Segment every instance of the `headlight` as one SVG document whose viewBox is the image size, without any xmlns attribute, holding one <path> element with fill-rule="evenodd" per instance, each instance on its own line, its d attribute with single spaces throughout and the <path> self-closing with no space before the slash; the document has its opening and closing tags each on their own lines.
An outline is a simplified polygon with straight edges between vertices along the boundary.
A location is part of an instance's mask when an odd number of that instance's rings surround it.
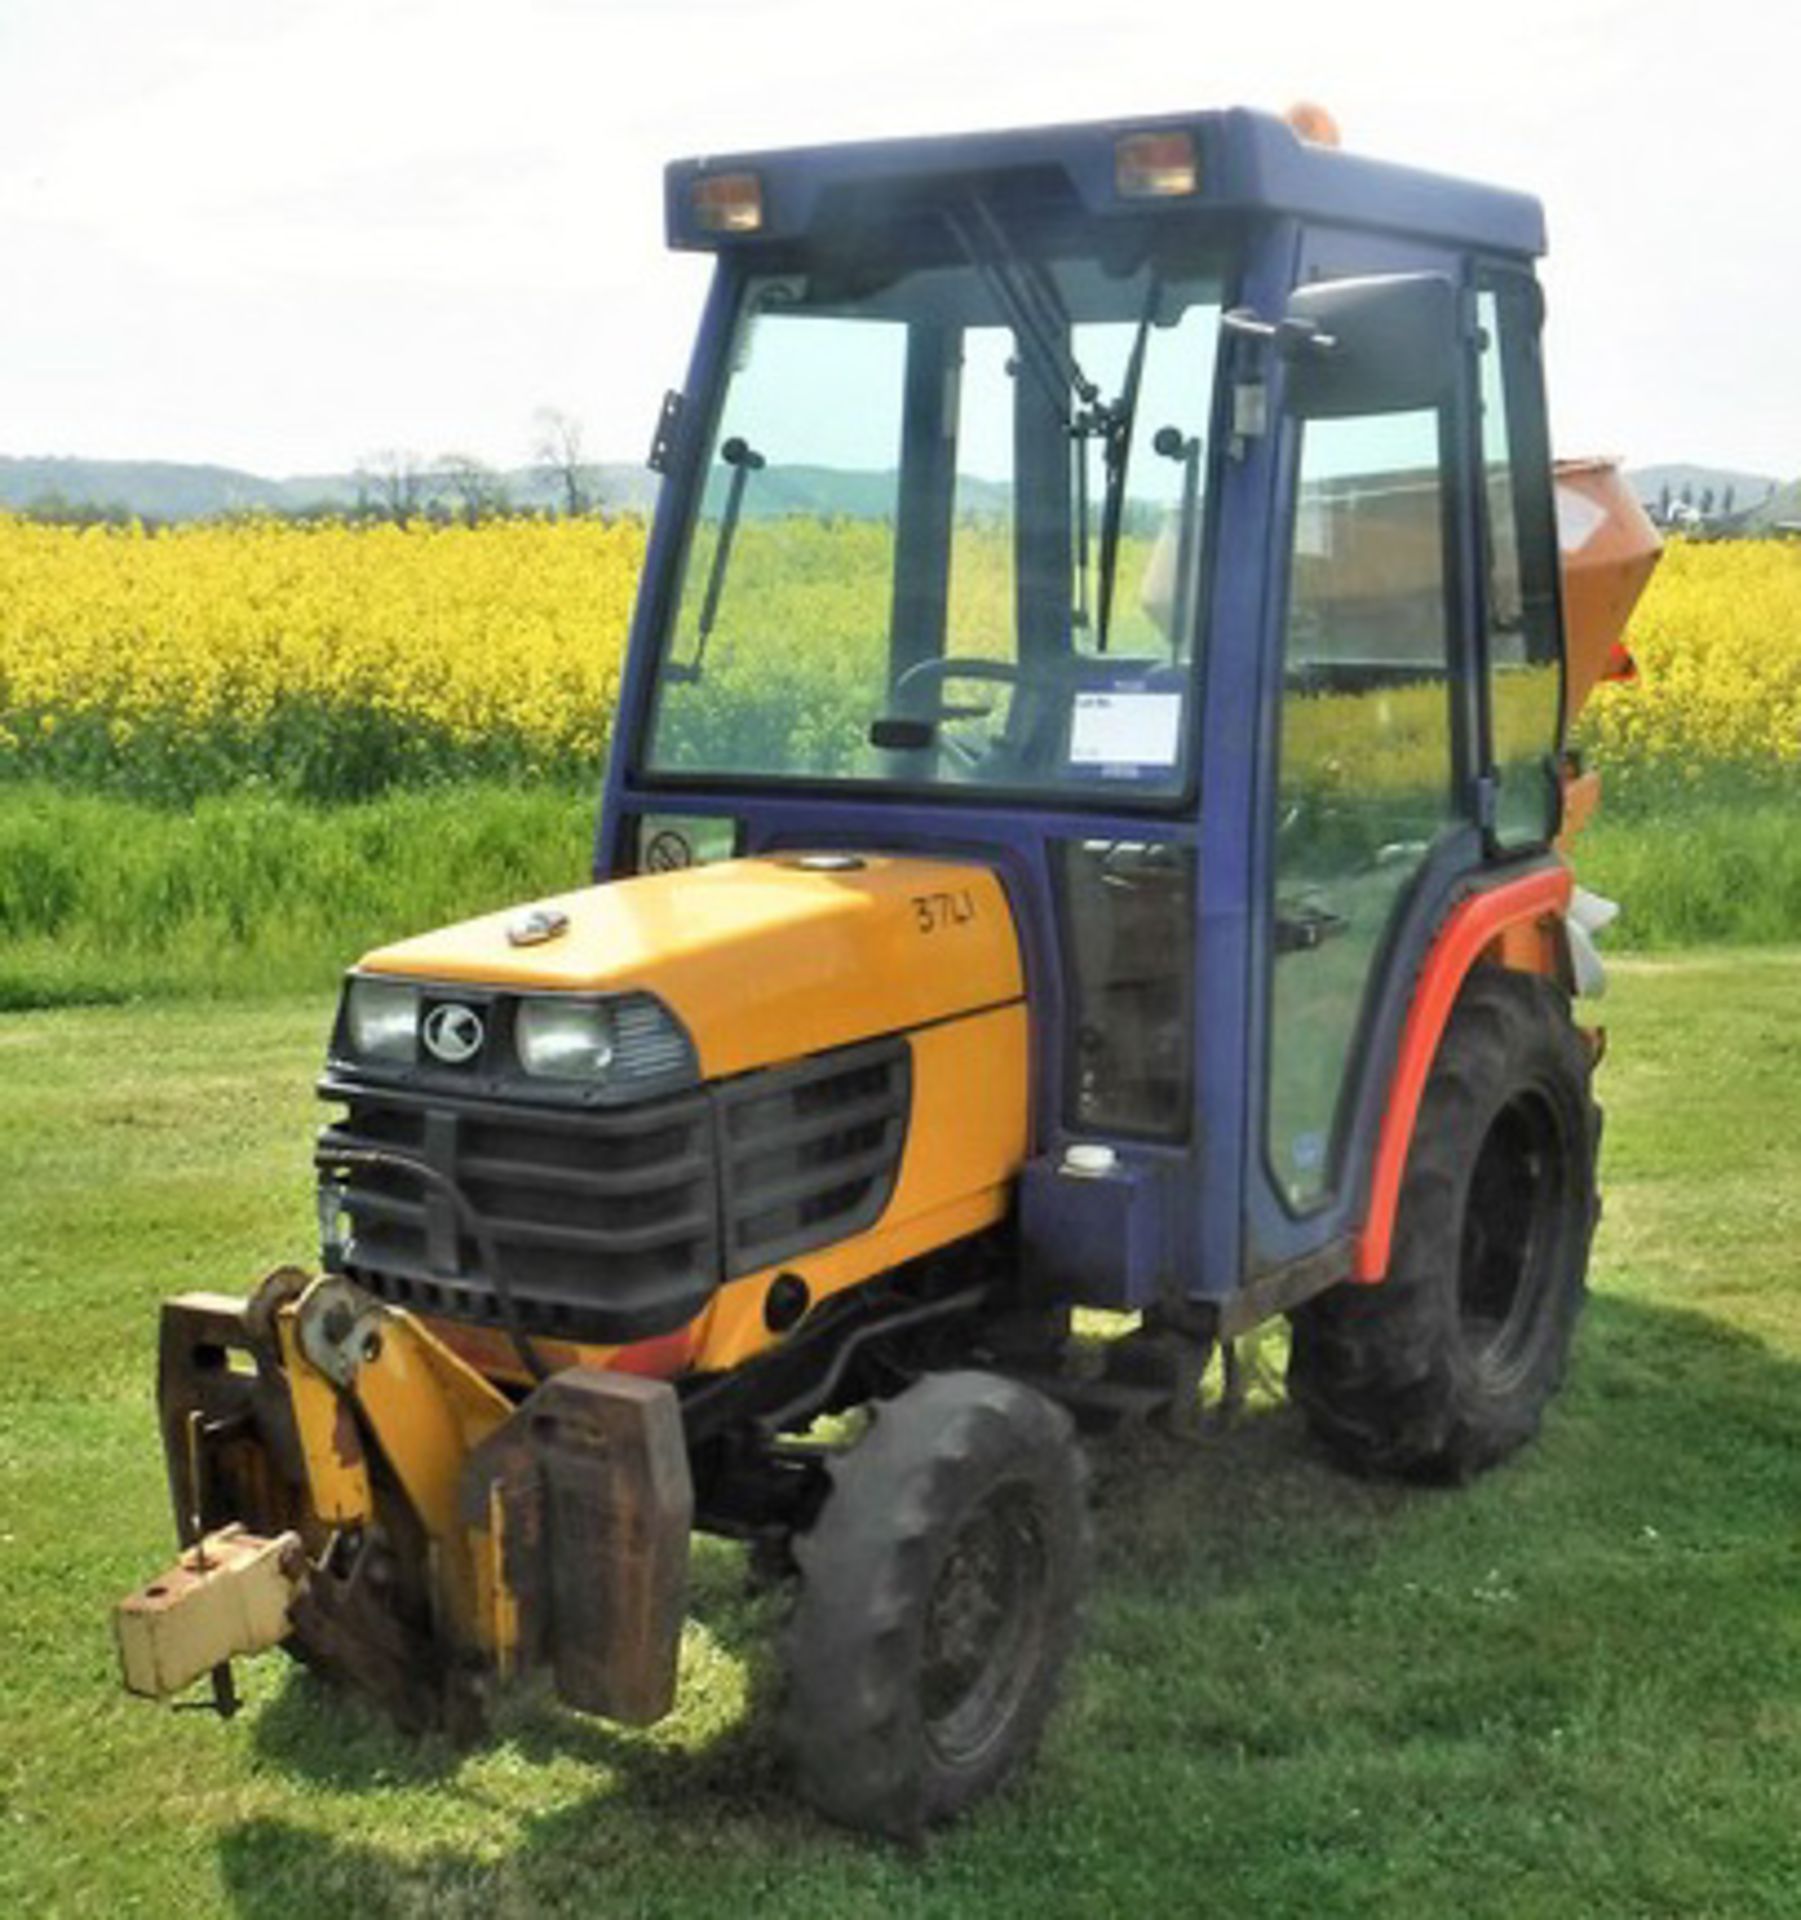
<svg viewBox="0 0 1801 1920">
<path fill-rule="evenodd" d="M 591 1080 L 603 1077 L 615 1057 L 612 1022 L 606 1009 L 598 1003 L 568 1002 L 545 998 L 527 998 L 520 1003 L 515 1030 L 520 1063 L 528 1073 L 548 1078 Z"/>
<path fill-rule="evenodd" d="M 528 996 L 519 1002 L 515 1025 L 515 1044 L 522 1069 L 536 1077 L 620 1086 L 694 1076 L 695 1059 L 685 1034 L 667 1009 L 649 995 L 636 994 L 598 1001 L 559 996 Z"/>
<path fill-rule="evenodd" d="M 416 1062 L 420 995 L 416 987 L 373 977 L 354 977 L 348 985 L 345 1007 L 345 1034 L 356 1056 L 401 1064 Z"/>
</svg>

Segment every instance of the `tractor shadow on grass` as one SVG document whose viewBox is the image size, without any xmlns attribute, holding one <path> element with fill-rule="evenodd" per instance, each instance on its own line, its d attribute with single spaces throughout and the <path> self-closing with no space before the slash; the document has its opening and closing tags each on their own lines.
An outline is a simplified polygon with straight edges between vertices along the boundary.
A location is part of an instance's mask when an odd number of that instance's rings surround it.
<svg viewBox="0 0 1801 1920">
<path fill-rule="evenodd" d="M 402 1732 L 380 1709 L 297 1665 L 254 1722 L 252 1737 L 259 1754 L 284 1771 L 321 1786 L 351 1790 L 453 1783 L 479 1752 L 498 1744 L 532 1765 L 568 1759 L 599 1769 L 622 1771 L 651 1790 L 661 1774 L 684 1780 L 714 1774 L 741 1783 L 751 1771 L 779 1682 L 774 1643 L 786 1602 L 778 1591 L 752 1583 L 744 1550 L 724 1542 L 697 1538 L 690 1571 L 689 1617 L 682 1653 L 682 1693 L 704 1695 L 704 1724 L 695 1727 L 684 1703 L 667 1726 L 675 1738 L 626 1730 L 561 1707 L 543 1675 L 499 1706 L 488 1740 L 466 1748 L 441 1735 L 419 1737 Z"/>
<path fill-rule="evenodd" d="M 785 1607 L 779 1594 L 748 1595 L 738 1553 L 702 1543 L 679 1715 L 651 1734 L 626 1733 L 537 1701 L 508 1714 L 493 1759 L 411 1741 L 297 1671 L 253 1722 L 258 1755 L 299 1789 L 286 1806 L 231 1827 L 220 1839 L 223 1880 L 240 1913 L 283 1916 L 326 1901 L 358 1913 L 539 1911 L 571 1906 L 659 1911 L 767 1906 L 797 1870 L 827 1912 L 826 1886 L 878 1908 L 916 1893 L 967 1894 L 975 1876 L 1042 1873 L 1044 1890 L 1014 1904 L 1066 1901 L 1151 1833 L 1178 1833 L 1198 1795 L 1253 1835 L 1289 1779 L 1350 1776 L 1497 1737 L 1549 1756 L 1571 1726 L 1600 1741 L 1709 1736 L 1801 1710 L 1771 1701 L 1756 1647 L 1775 1643 L 1793 1609 L 1795 1516 L 1801 1509 L 1801 1367 L 1712 1317 L 1600 1295 L 1590 1307 L 1573 1376 L 1535 1447 L 1467 1489 L 1413 1488 L 1346 1477 L 1325 1462 L 1287 1406 L 1255 1406 L 1235 1424 L 1188 1443 L 1140 1435 L 1096 1447 L 1097 1569 L 1084 1658 L 1040 1761 L 1008 1795 L 914 1857 L 844 1838 L 795 1806 L 776 1755 L 774 1635 Z M 333 1795 L 393 1797 L 392 1844 L 319 1830 L 348 1820 L 368 1833 L 367 1803 L 346 1814 Z"/>
</svg>

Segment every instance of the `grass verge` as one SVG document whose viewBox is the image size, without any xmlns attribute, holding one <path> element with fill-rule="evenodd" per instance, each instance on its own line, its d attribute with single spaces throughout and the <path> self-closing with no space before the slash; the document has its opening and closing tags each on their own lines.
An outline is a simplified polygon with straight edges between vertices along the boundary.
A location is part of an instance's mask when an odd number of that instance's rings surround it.
<svg viewBox="0 0 1801 1920">
<path fill-rule="evenodd" d="M 189 812 L 42 787 L 0 788 L 0 1008 L 95 1003 L 142 997 L 286 992 L 329 985 L 358 954 L 383 941 L 586 881 L 589 869 L 593 796 L 562 789 L 460 785 L 402 791 L 365 803 L 319 806 L 260 792 L 202 799 Z"/>
<path fill-rule="evenodd" d="M 1626 961 L 1608 1003 L 1606 1214 L 1574 1375 L 1535 1448 L 1470 1489 L 1444 1493 L 1344 1480 L 1323 1464 L 1279 1403 L 1192 1447 L 1137 1441 L 1098 1455 L 1101 1560 L 1084 1658 L 1040 1762 L 1016 1789 L 915 1855 L 846 1839 L 795 1808 L 774 1755 L 769 1600 L 748 1597 L 736 1553 L 702 1544 L 679 1713 L 650 1734 L 629 1734 L 527 1702 L 479 1753 L 411 1743 L 275 1656 L 246 1667 L 248 1711 L 232 1725 L 130 1703 L 116 1692 L 106 1607 L 168 1557 L 170 1532 L 151 1409 L 156 1301 L 182 1287 L 237 1287 L 310 1245 L 306 1158 L 327 997 L 56 1011 L 0 1018 L 0 1234 L 10 1252 L 0 1311 L 0 1601 L 0 1912 L 502 1916 L 546 1913 L 864 1915 L 1248 1911 L 1270 1915 L 1791 1915 L 1801 1910 L 1801 1310 L 1792 1250 L 1801 1238 L 1801 1040 L 1794 1023 L 1801 951 Z"/>
<path fill-rule="evenodd" d="M 352 804 L 318 805 L 254 791 L 202 800 L 189 812 L 41 786 L 0 786 L 0 1008 L 102 1003 L 147 997 L 236 995 L 327 987 L 353 958 L 382 941 L 583 882 L 588 874 L 594 797 L 585 791 L 456 783 Z M 1746 945 L 1801 940 L 1801 810 L 1765 795 L 1735 803 L 1701 793 L 1658 810 L 1602 819 L 1580 838 L 1575 857 L 1581 879 L 1624 906 L 1606 945 L 1618 952 L 1706 942 Z"/>
<path fill-rule="evenodd" d="M 1573 858 L 1581 882 L 1622 904 L 1622 916 L 1605 940 L 1613 949 L 1650 951 L 1709 944 L 1748 946 L 1801 941 L 1801 790 L 1785 800 L 1765 793 L 1739 802 L 1704 791 L 1673 802 L 1661 811 L 1606 814 L 1576 841 Z"/>
</svg>

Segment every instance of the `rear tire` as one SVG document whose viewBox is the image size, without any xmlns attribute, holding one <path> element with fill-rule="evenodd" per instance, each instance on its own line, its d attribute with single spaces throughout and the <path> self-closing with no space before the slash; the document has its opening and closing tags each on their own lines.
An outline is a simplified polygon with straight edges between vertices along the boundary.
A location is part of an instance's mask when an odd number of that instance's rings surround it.
<svg viewBox="0 0 1801 1920">
<path fill-rule="evenodd" d="M 1600 1117 L 1591 1094 L 1591 1064 L 1560 989 L 1541 977 L 1483 964 L 1472 972 L 1454 1008 L 1424 1091 L 1400 1194 L 1389 1272 L 1379 1285 L 1342 1284 L 1295 1313 L 1288 1385 L 1314 1432 L 1343 1463 L 1358 1471 L 1460 1481 L 1496 1463 L 1533 1436 L 1562 1377 L 1584 1294 L 1589 1247 L 1597 1212 L 1595 1166 Z"/>
<path fill-rule="evenodd" d="M 908 1839 L 992 1792 L 1035 1747 L 1054 1703 L 1060 1675 L 1077 1633 L 1088 1551 L 1083 1462 L 1067 1415 L 1038 1392 L 994 1374 L 954 1372 L 928 1376 L 891 1401 L 876 1404 L 866 1436 L 831 1464 L 832 1488 L 813 1528 L 793 1542 L 801 1585 L 786 1644 L 789 1685 L 785 1734 L 803 1796 L 825 1816 L 849 1826 Z"/>
</svg>

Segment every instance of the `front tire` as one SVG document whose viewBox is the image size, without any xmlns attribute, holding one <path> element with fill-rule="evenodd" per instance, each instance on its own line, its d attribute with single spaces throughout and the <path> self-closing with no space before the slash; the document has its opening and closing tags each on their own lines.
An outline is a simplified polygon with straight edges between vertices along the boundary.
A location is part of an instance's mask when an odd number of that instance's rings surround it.
<svg viewBox="0 0 1801 1920">
<path fill-rule="evenodd" d="M 1083 1464 L 1067 1414 L 1035 1391 L 994 1374 L 953 1372 L 928 1376 L 893 1400 L 876 1404 L 866 1436 L 831 1465 L 832 1487 L 814 1527 L 793 1542 L 801 1587 L 787 1638 L 789 1689 L 785 1733 L 802 1793 L 817 1810 L 842 1824 L 905 1839 L 956 1815 L 997 1787 L 1037 1745 L 1077 1632 L 1088 1550 Z"/>
<path fill-rule="evenodd" d="M 1600 1119 L 1591 1094 L 1591 1064 L 1561 991 L 1541 977 L 1483 964 L 1473 971 L 1454 1008 L 1424 1092 L 1400 1194 L 1389 1273 L 1377 1285 L 1340 1284 L 1295 1313 L 1288 1385 L 1314 1432 L 1341 1461 L 1357 1471 L 1461 1481 L 1501 1460 L 1533 1436 L 1562 1377 L 1584 1294 L 1589 1247 L 1596 1215 L 1595 1154 Z"/>
</svg>

